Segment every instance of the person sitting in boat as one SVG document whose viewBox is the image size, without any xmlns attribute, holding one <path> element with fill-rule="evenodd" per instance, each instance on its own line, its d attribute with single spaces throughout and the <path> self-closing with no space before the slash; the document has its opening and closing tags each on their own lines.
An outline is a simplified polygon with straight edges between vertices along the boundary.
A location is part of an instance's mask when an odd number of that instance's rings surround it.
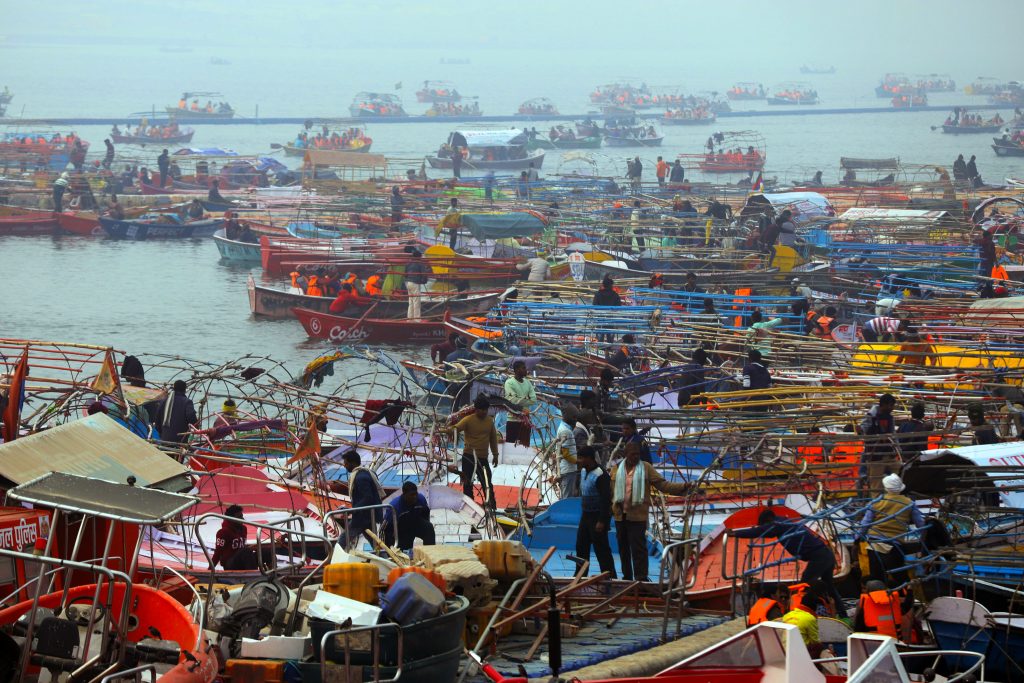
<svg viewBox="0 0 1024 683">
<path fill-rule="evenodd" d="M 112 194 L 107 204 L 106 215 L 115 220 L 124 220 L 125 214 L 123 207 L 119 202 L 116 194 Z"/>
<path fill-rule="evenodd" d="M 214 178 L 211 182 L 210 188 L 208 194 L 208 202 L 226 203 L 225 198 L 219 193 L 219 179 Z"/>
<path fill-rule="evenodd" d="M 339 293 L 329 307 L 330 312 L 339 315 L 344 315 L 346 310 L 350 307 L 364 305 L 370 303 L 357 294 L 352 284 L 346 282 L 341 285 Z"/>
<path fill-rule="evenodd" d="M 818 585 L 812 584 L 807 587 L 799 600 L 791 601 L 790 610 L 783 615 L 781 622 L 796 626 L 799 630 L 803 641 L 812 658 L 820 657 L 824 646 L 820 641 L 817 612 L 817 605 L 821 599 L 821 592 Z"/>
<path fill-rule="evenodd" d="M 885 582 L 877 579 L 870 579 L 865 582 L 854 616 L 853 625 L 855 632 L 877 633 L 910 642 L 912 637 L 909 629 L 914 621 L 912 614 L 914 599 L 910 591 L 901 599 L 899 593 L 888 589 Z"/>
<path fill-rule="evenodd" d="M 205 215 L 205 210 L 199 199 L 193 199 L 187 210 L 187 218 L 190 220 L 201 220 Z M 233 237 L 229 237 L 229 239 L 233 239 Z"/>
<path fill-rule="evenodd" d="M 211 560 L 211 569 L 219 565 L 226 570 L 248 570 L 255 569 L 258 565 L 255 550 L 246 546 L 247 534 L 247 529 L 244 523 L 243 510 L 240 505 L 234 504 L 227 508 L 221 528 L 216 535 L 215 551 Z"/>
<path fill-rule="evenodd" d="M 415 540 L 420 538 L 424 545 L 435 545 L 435 529 L 430 520 L 430 509 L 425 497 L 419 493 L 416 484 L 407 480 L 403 485 L 401 495 L 391 500 L 384 514 L 384 522 L 381 529 L 383 542 L 388 546 L 395 545 L 395 521 L 397 518 L 397 547 L 411 557 Z"/>
<path fill-rule="evenodd" d="M 224 212 L 225 224 L 224 222 L 225 237 L 230 240 L 237 241 L 241 231 L 241 227 L 234 213 L 230 211 Z M 192 200 L 196 204 L 202 205 L 198 200 Z"/>
<path fill-rule="evenodd" d="M 782 589 L 779 584 L 771 583 L 763 583 L 760 588 L 760 597 L 749 609 L 746 617 L 747 627 L 768 621 L 781 621 L 785 613 L 789 611 L 787 606 L 788 600 L 788 592 Z"/>
</svg>

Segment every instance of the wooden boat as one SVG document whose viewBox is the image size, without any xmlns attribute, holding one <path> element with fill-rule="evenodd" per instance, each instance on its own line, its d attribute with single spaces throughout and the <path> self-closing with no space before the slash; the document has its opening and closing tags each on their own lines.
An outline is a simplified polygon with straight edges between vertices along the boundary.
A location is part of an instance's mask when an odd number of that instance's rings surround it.
<svg viewBox="0 0 1024 683">
<path fill-rule="evenodd" d="M 182 132 L 177 135 L 167 137 L 153 136 L 143 136 L 119 134 L 111 134 L 111 141 L 116 144 L 137 145 L 143 146 L 148 145 L 159 145 L 180 144 L 192 142 L 191 141 L 195 131 L 189 128 L 186 132 Z"/>
<path fill-rule="evenodd" d="M 354 318 L 322 313 L 301 308 L 294 308 L 293 312 L 311 338 L 328 340 L 337 343 L 360 343 L 406 345 L 432 344 L 445 339 L 448 333 L 445 323 L 439 319 L 418 321 L 370 318 Z"/>
<path fill-rule="evenodd" d="M 63 212 L 56 215 L 60 229 L 66 232 L 77 235 L 86 236 L 101 236 L 106 234 L 100 224 L 98 215 L 93 212 Z"/>
<path fill-rule="evenodd" d="M 612 147 L 657 147 L 661 146 L 664 139 L 664 135 L 659 135 L 651 137 L 639 137 L 634 133 L 627 133 L 625 134 L 606 134 L 604 140 L 606 145 Z"/>
<path fill-rule="evenodd" d="M 0 236 L 32 236 L 53 234 L 59 227 L 58 220 L 51 211 L 27 211 L 19 215 L 10 215 L 0 216 Z"/>
<path fill-rule="evenodd" d="M 227 261 L 243 263 L 261 263 L 261 249 L 259 243 L 245 242 L 227 239 L 224 229 L 215 231 L 212 237 L 220 254 L 222 260 Z"/>
<path fill-rule="evenodd" d="M 358 146 L 334 147 L 329 146 L 316 148 L 320 150 L 337 151 L 353 153 L 367 153 L 370 151 L 372 142 Z M 303 147 L 297 147 L 293 145 L 282 145 L 281 148 L 284 152 L 286 156 L 296 156 L 300 157 L 304 156 L 310 149 Z"/>
<path fill-rule="evenodd" d="M 747 82 L 736 84 L 726 92 L 727 99 L 738 101 L 755 101 L 764 99 L 766 95 L 764 87 L 758 83 Z"/>
<path fill-rule="evenodd" d="M 1024 145 L 1020 142 L 1015 142 L 1009 138 L 993 138 L 993 143 L 992 148 L 995 152 L 997 156 L 1024 156 Z"/>
<path fill-rule="evenodd" d="M 330 315 L 329 306 L 333 301 L 333 297 L 319 297 L 293 293 L 256 284 L 251 274 L 247 284 L 251 311 L 253 315 L 277 319 L 287 319 L 292 317 L 292 309 L 299 308 Z M 442 317 L 447 310 L 455 315 L 472 315 L 486 311 L 496 303 L 500 292 L 486 292 L 457 297 L 453 293 L 439 294 L 425 293 L 421 298 L 421 312 L 425 318 Z M 404 319 L 407 309 L 407 297 L 376 297 L 372 312 L 377 319 Z"/>
<path fill-rule="evenodd" d="M 217 92 L 196 91 L 183 93 L 178 106 L 174 107 L 168 106 L 165 110 L 170 117 L 177 119 L 200 120 L 206 120 L 229 119 L 233 117 L 235 112 L 227 102 L 220 102 L 215 110 L 211 111 L 199 106 L 199 98 L 207 98 L 208 103 L 215 99 L 223 96 Z M 192 100 L 195 109 L 180 104 L 188 105 L 188 100 Z"/>
<path fill-rule="evenodd" d="M 446 81 L 424 81 L 421 89 L 416 91 L 417 102 L 430 104 L 437 103 L 453 103 L 461 101 L 462 97 L 455 86 L 451 83 Z"/>
<path fill-rule="evenodd" d="M 598 135 L 583 137 L 574 136 L 570 138 L 564 137 L 560 137 L 553 139 L 548 135 L 546 136 L 542 135 L 532 139 L 527 144 L 527 150 L 542 149 L 599 149 L 602 144 L 602 137 Z"/>
<path fill-rule="evenodd" d="M 683 126 L 706 125 L 716 122 L 716 115 L 708 111 L 700 112 L 690 109 L 683 110 L 670 110 L 666 112 L 661 121 L 663 125 L 676 125 Z"/>
<path fill-rule="evenodd" d="M 836 73 L 836 69 L 834 65 L 826 68 L 818 67 L 814 67 L 803 65 L 800 69 L 800 74 L 811 75 L 831 75 Z"/>
<path fill-rule="evenodd" d="M 773 95 L 767 97 L 766 100 L 769 105 L 815 105 L 819 103 L 818 92 L 807 84 L 801 83 L 790 83 L 777 86 Z"/>
<path fill-rule="evenodd" d="M 1003 124 L 966 125 L 951 125 L 943 124 L 941 127 L 943 133 L 956 135 L 967 134 L 991 134 L 998 133 Z"/>
<path fill-rule="evenodd" d="M 944 649 L 965 650 L 985 656 L 986 680 L 1010 681 L 1018 683 L 1024 679 L 1024 670 L 1020 666 L 1019 654 L 1024 648 L 1024 615 L 992 612 L 974 599 L 948 596 L 941 596 L 933 599 L 924 614 L 939 647 Z"/>
<path fill-rule="evenodd" d="M 109 237 L 116 239 L 144 240 L 149 239 L 188 239 L 209 237 L 222 228 L 224 223 L 223 219 L 205 219 L 191 222 L 179 223 L 168 223 L 151 220 L 117 220 L 105 217 L 100 217 L 100 224 Z"/>
<path fill-rule="evenodd" d="M 403 117 L 407 115 L 401 104 L 401 100 L 395 95 L 387 93 L 362 92 L 357 94 L 349 108 L 351 116 L 357 118 L 372 118 Z"/>
<path fill-rule="evenodd" d="M 545 154 L 543 150 L 528 150 L 528 139 L 522 130 L 512 128 L 504 130 L 456 130 L 450 134 L 445 146 L 448 150 L 463 149 L 462 169 L 466 171 L 489 170 L 508 170 L 517 171 L 528 170 L 531 165 L 536 169 L 541 169 Z M 433 169 L 452 169 L 451 157 L 439 155 L 429 155 L 425 158 Z"/>
<path fill-rule="evenodd" d="M 520 105 L 517 112 L 520 116 L 534 116 L 541 117 L 549 115 L 553 115 L 557 116 L 559 113 L 556 106 L 548 98 L 542 97 L 538 97 L 527 101 Z"/>
</svg>

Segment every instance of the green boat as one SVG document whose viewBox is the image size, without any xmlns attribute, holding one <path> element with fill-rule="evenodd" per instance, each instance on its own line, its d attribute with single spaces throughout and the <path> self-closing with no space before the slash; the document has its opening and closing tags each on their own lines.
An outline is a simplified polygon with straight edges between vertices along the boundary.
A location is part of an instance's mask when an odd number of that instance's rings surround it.
<svg viewBox="0 0 1024 683">
<path fill-rule="evenodd" d="M 579 138 L 552 140 L 546 137 L 540 137 L 528 141 L 527 146 L 527 150 L 544 149 L 597 149 L 601 147 L 602 141 L 601 136 L 592 136 Z"/>
</svg>

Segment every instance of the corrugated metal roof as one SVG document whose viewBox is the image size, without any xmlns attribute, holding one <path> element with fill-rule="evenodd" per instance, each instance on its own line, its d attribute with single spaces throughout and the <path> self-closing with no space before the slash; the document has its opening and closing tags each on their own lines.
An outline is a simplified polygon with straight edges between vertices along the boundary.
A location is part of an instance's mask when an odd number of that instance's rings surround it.
<svg viewBox="0 0 1024 683">
<path fill-rule="evenodd" d="M 185 467 L 150 443 L 137 436 L 106 415 L 99 413 L 45 431 L 19 438 L 12 442 L 0 445 L 0 476 L 16 484 L 28 482 L 50 472 L 60 472 L 125 484 L 128 476 L 135 476 L 139 487 L 149 486 L 187 474 Z"/>
<path fill-rule="evenodd" d="M 9 498 L 36 505 L 138 524 L 157 524 L 165 521 L 199 501 L 197 497 L 171 493 L 57 472 L 51 472 L 8 491 Z"/>
</svg>

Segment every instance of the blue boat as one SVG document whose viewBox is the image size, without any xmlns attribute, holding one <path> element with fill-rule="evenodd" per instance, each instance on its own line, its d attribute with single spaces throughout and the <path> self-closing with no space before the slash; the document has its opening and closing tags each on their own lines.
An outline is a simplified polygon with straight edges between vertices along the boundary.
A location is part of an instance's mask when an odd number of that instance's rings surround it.
<svg viewBox="0 0 1024 683">
<path fill-rule="evenodd" d="M 1024 680 L 1024 667 L 1020 654 L 1024 649 L 1024 615 L 990 612 L 978 602 L 966 598 L 942 596 L 936 598 L 929 604 L 926 617 L 939 647 L 944 650 L 963 650 L 985 655 L 985 680 L 1018 683 Z M 947 656 L 945 664 L 955 671 L 964 669 L 971 663 L 965 658 Z"/>
<path fill-rule="evenodd" d="M 222 228 L 224 223 L 224 219 L 206 219 L 188 222 L 175 221 L 176 216 L 167 213 L 159 219 L 153 219 L 118 220 L 106 217 L 99 217 L 100 225 L 109 237 L 116 239 L 141 240 L 152 239 L 188 239 L 209 237 Z M 169 217 L 173 222 L 165 222 Z"/>
<path fill-rule="evenodd" d="M 238 263 L 261 263 L 261 248 L 259 243 L 245 242 L 227 239 L 224 230 L 218 230 L 213 235 L 213 239 L 220 254 L 221 260 Z"/>
</svg>

